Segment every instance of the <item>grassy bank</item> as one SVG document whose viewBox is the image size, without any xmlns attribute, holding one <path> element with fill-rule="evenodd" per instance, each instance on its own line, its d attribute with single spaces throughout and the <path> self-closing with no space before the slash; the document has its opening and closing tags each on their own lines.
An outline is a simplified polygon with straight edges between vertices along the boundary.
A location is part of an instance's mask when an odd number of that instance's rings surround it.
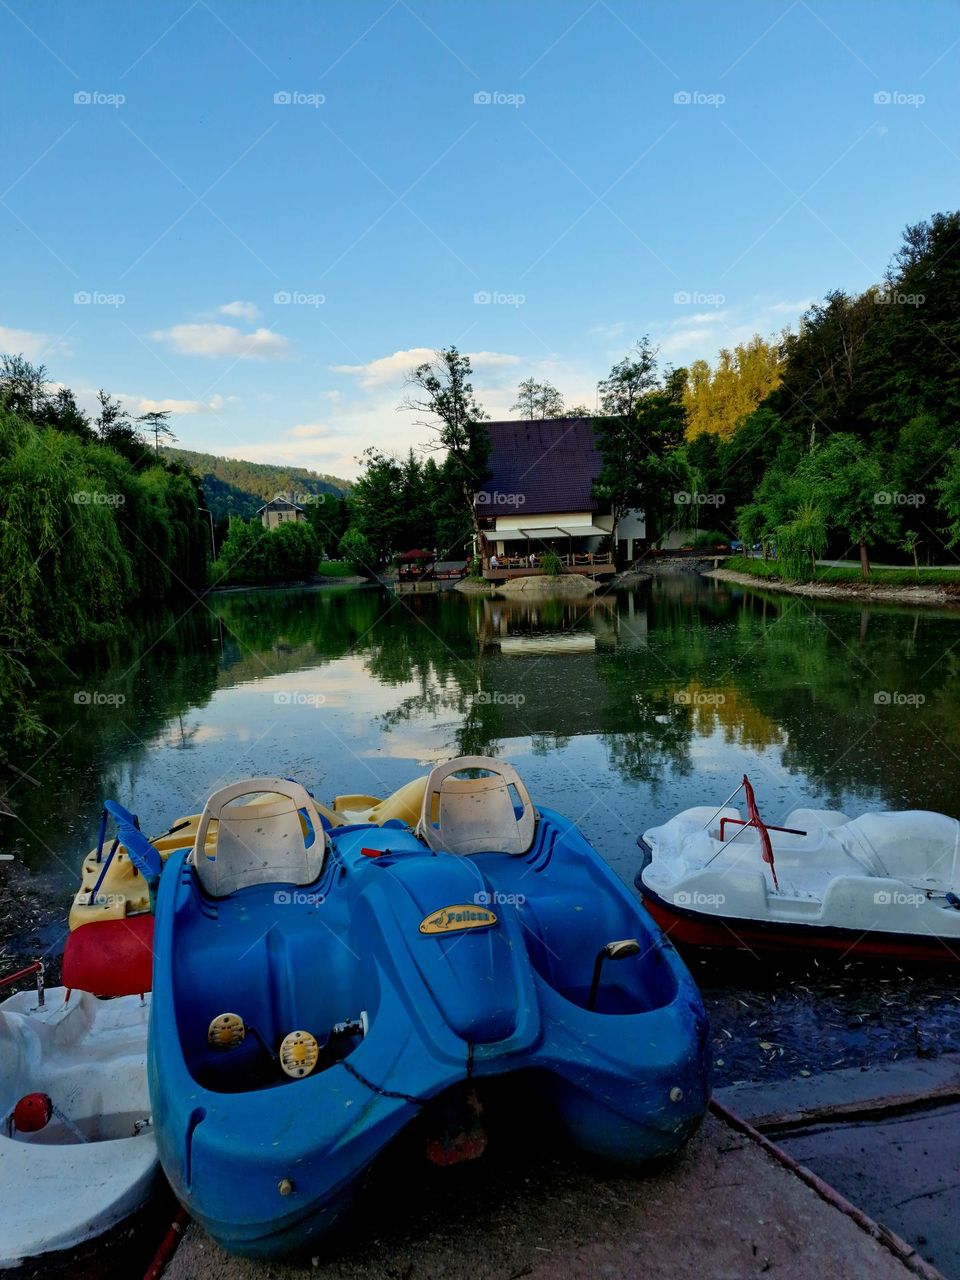
<svg viewBox="0 0 960 1280">
<path fill-rule="evenodd" d="M 874 568 L 866 582 L 877 585 L 904 586 L 917 586 L 960 585 L 960 566 L 953 568 L 939 566 L 921 567 L 918 574 L 912 567 L 894 568 Z M 725 569 L 764 580 L 783 581 L 777 561 L 768 561 L 740 556 L 732 556 L 722 563 Z M 818 566 L 815 575 L 804 580 L 821 585 L 863 583 L 858 564 L 837 566 Z"/>
</svg>

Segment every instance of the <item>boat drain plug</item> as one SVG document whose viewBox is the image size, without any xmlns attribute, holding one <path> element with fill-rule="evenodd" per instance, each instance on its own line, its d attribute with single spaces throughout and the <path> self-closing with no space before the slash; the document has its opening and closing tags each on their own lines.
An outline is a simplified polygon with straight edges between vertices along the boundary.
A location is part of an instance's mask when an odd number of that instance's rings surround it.
<svg viewBox="0 0 960 1280">
<path fill-rule="evenodd" d="M 292 1179 L 288 1178 L 283 1178 L 278 1184 L 278 1191 L 281 1196 L 289 1196 L 294 1190 L 294 1183 Z"/>
<path fill-rule="evenodd" d="M 678 1085 L 671 1088 L 669 1096 L 672 1102 L 677 1103 L 681 1101 L 683 1097 L 683 1091 Z"/>
</svg>

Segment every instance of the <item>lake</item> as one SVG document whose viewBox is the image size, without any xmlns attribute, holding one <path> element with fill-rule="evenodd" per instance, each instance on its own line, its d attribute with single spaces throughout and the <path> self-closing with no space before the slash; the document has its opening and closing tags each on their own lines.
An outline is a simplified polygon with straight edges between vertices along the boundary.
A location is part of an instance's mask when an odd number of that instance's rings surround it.
<svg viewBox="0 0 960 1280">
<path fill-rule="evenodd" d="M 38 681 L 38 707 L 51 732 L 37 753 L 16 761 L 40 785 L 14 780 L 7 799 L 18 820 L 5 819 L 2 846 L 66 901 L 83 853 L 95 843 L 101 800 L 113 796 L 138 813 L 147 832 L 162 831 L 179 815 L 198 811 L 211 790 L 255 773 L 293 776 L 326 802 L 344 791 L 385 795 L 438 761 L 459 754 L 494 754 L 516 763 L 535 800 L 569 815 L 623 879 L 631 884 L 638 864 L 637 834 L 689 805 L 721 803 L 748 772 L 764 818 L 779 823 L 793 807 L 840 808 L 852 817 L 870 808 L 931 808 L 960 816 L 960 614 L 873 607 L 784 597 L 686 573 L 652 579 L 635 588 L 582 602 L 495 600 L 453 592 L 397 596 L 374 587 L 223 593 L 175 614 L 151 618 L 139 634 L 60 665 L 52 656 Z M 733 1024 L 775 971 L 718 987 L 712 1012 Z M 938 981 L 920 975 L 925 1028 L 951 1036 Z M 909 1010 L 863 1042 L 893 1056 L 910 1018 Z M 830 1035 L 806 1024 L 821 1008 L 798 999 L 809 1035 Z M 794 1067 L 804 1042 L 781 1028 Z M 855 1017 L 843 1011 L 844 1054 Z"/>
</svg>

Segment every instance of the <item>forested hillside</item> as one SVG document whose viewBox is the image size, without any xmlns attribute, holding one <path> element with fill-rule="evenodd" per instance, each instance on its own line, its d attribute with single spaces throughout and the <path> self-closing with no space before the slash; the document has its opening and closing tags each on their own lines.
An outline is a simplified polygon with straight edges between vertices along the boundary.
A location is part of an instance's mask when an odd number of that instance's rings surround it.
<svg viewBox="0 0 960 1280">
<path fill-rule="evenodd" d="M 709 501 L 696 513 L 750 541 L 777 547 L 780 568 L 794 577 L 812 573 L 815 557 L 859 555 L 866 576 L 872 551 L 894 562 L 954 563 L 960 539 L 960 273 L 960 214 L 952 211 L 907 228 L 883 282 L 855 295 L 837 289 L 807 311 L 797 333 L 786 333 L 780 346 L 777 386 L 731 430 L 704 431 L 682 451 L 693 483 L 676 484 L 677 489 L 695 489 Z"/>
<path fill-rule="evenodd" d="M 334 476 L 320 474 L 306 469 L 247 461 L 177 448 L 169 447 L 163 450 L 165 456 L 189 468 L 200 476 L 208 507 L 217 521 L 224 521 L 233 515 L 249 519 L 264 502 L 282 493 L 296 501 L 296 495 L 341 494 L 349 490 L 350 482 Z"/>
</svg>

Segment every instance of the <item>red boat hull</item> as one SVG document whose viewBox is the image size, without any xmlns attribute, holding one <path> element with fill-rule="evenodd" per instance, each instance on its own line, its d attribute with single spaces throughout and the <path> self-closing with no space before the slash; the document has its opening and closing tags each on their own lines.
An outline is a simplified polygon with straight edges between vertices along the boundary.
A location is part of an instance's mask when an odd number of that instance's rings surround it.
<svg viewBox="0 0 960 1280">
<path fill-rule="evenodd" d="M 811 925 L 795 925 L 722 918 L 668 904 L 638 882 L 646 908 L 674 944 L 682 947 L 790 953 L 826 952 L 859 958 L 909 960 L 947 964 L 960 964 L 960 941 L 929 936 L 895 934 L 876 931 L 861 931 Z"/>
</svg>

